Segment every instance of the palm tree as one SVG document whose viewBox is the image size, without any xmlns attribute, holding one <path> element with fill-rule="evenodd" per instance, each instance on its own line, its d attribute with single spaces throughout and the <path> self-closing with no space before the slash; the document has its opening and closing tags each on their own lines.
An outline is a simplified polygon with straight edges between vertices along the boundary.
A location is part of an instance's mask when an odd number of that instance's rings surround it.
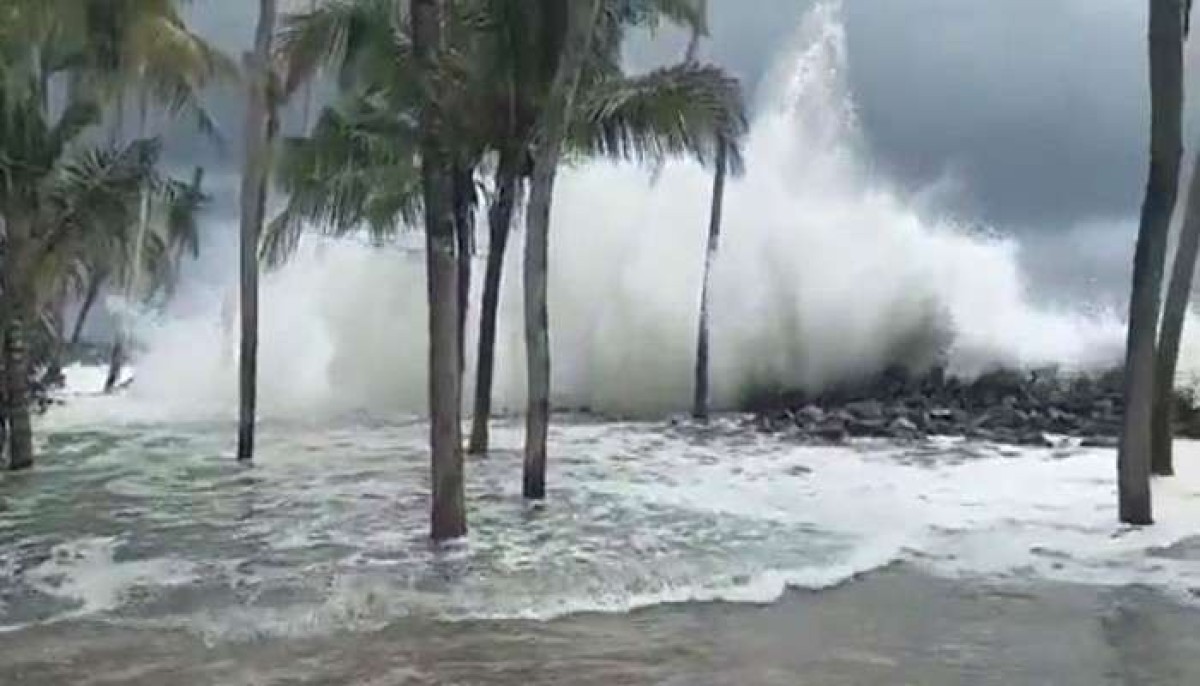
<svg viewBox="0 0 1200 686">
<path fill-rule="evenodd" d="M 11 469 L 24 469 L 33 465 L 30 388 L 37 371 L 31 364 L 29 341 L 46 319 L 40 313 L 57 302 L 58 283 L 77 271 L 86 259 L 86 250 L 101 240 L 122 244 L 146 194 L 158 198 L 170 187 L 155 171 L 161 149 L 156 140 L 137 140 L 125 146 L 88 147 L 82 141 L 86 131 L 98 121 L 99 110 L 89 102 L 77 101 L 69 104 L 60 116 L 52 120 L 46 116 L 40 78 L 31 83 L 7 84 L 0 91 L 0 197 L 0 213 L 4 228 L 0 250 L 0 311 L 4 342 L 4 388 Z"/>
<path fill-rule="evenodd" d="M 700 420 L 707 420 L 709 415 L 709 302 L 711 287 L 711 274 L 719 246 L 727 171 L 727 147 L 719 143 L 716 159 L 709 230 L 703 270 L 699 312 L 694 382 L 693 416 Z"/>
<path fill-rule="evenodd" d="M 70 291 L 80 303 L 70 334 L 58 342 L 60 350 L 77 349 L 88 318 L 105 284 L 110 282 L 129 283 L 135 280 L 134 271 L 145 284 L 145 290 L 136 295 L 148 301 L 159 298 L 166 302 L 174 294 L 185 257 L 199 257 L 200 237 L 198 218 L 211 199 L 203 189 L 203 168 L 196 168 L 190 185 L 174 180 L 169 181 L 162 198 L 152 206 L 143 231 L 141 221 L 138 226 L 142 248 L 138 264 L 134 264 L 133 250 L 124 243 L 112 243 L 102 232 L 91 235 L 92 244 L 83 250 L 83 262 L 76 278 L 72 280 Z M 58 311 L 66 309 L 60 305 Z"/>
<path fill-rule="evenodd" d="M 669 156 L 689 154 L 702 159 L 721 120 L 745 119 L 738 84 L 713 67 L 702 67 L 689 58 L 684 65 L 629 79 L 621 73 L 620 52 L 626 29 L 634 25 L 653 27 L 662 20 L 690 30 L 694 42 L 707 32 L 705 0 L 605 0 L 591 52 L 581 74 L 580 113 L 573 117 L 567 145 L 573 155 L 647 160 L 656 163 Z M 530 147 L 541 105 L 556 73 L 566 26 L 562 3 L 498 3 L 497 40 L 499 55 L 486 61 L 499 69 L 487 81 L 497 85 L 493 121 L 501 122 L 503 128 L 494 134 L 501 144 L 494 186 L 497 190 L 489 219 L 490 237 L 478 345 L 475 403 L 469 453 L 488 452 L 498 308 L 504 260 L 517 193 L 532 171 Z M 726 107 L 725 112 L 714 111 L 713 103 Z M 528 27 L 541 27 L 541 34 Z"/>
<path fill-rule="evenodd" d="M 1124 523 L 1144 525 L 1153 523 L 1149 482 L 1155 353 L 1162 278 L 1170 223 L 1176 201 L 1182 144 L 1183 46 L 1184 0 L 1149 0 L 1149 51 L 1152 119 L 1150 168 L 1143 206 L 1134 262 L 1124 382 L 1124 420 L 1118 455 L 1119 518 Z"/>
<path fill-rule="evenodd" d="M 92 99 L 114 101 L 113 136 L 118 139 L 124 136 L 126 102 L 132 97 L 138 104 L 140 123 L 137 137 L 146 138 L 149 111 L 155 105 L 173 116 L 193 116 L 200 131 L 219 141 L 216 125 L 201 103 L 201 92 L 213 82 L 232 79 L 237 70 L 230 61 L 187 27 L 176 0 L 86 0 L 74 3 L 52 0 L 69 6 L 58 10 L 60 29 L 77 47 L 71 78 L 75 98 L 87 93 Z M 140 282 L 147 227 L 145 218 L 148 206 L 139 220 L 141 228 L 127 255 L 114 256 L 124 263 L 122 287 L 127 301 L 134 301 L 145 284 Z M 129 341 L 129 322 L 121 315 L 111 350 L 106 390 L 112 390 L 119 379 Z M 97 270 L 102 275 L 115 270 Z"/>
<path fill-rule="evenodd" d="M 590 51 L 603 4 L 601 0 L 578 0 L 567 7 L 568 26 L 561 59 L 540 118 L 537 135 L 530 145 L 533 167 L 527 216 L 524 268 L 524 296 L 528 394 L 523 479 L 524 498 L 537 500 L 545 497 L 546 456 L 550 409 L 550 363 L 548 303 L 548 252 L 551 208 L 554 186 L 564 144 L 568 134 L 578 87 Z"/>
<path fill-rule="evenodd" d="M 426 240 L 429 311 L 429 404 L 431 419 L 431 472 L 432 492 L 431 533 L 433 540 L 440 541 L 465 536 L 467 528 L 464 500 L 463 466 L 460 415 L 461 363 L 459 355 L 458 284 L 451 156 L 447 152 L 446 123 L 442 109 L 441 84 L 445 67 L 443 61 L 442 10 L 438 0 L 411 0 L 412 47 L 419 68 L 424 95 L 420 107 L 420 136 L 421 170 Z"/>
<path fill-rule="evenodd" d="M 258 318 L 259 294 L 258 250 L 266 209 L 271 144 L 277 129 L 277 98 L 272 60 L 277 8 L 275 0 L 260 0 L 260 11 L 253 55 L 249 56 L 250 77 L 245 135 L 246 139 L 241 196 L 240 273 L 241 303 L 241 340 L 239 360 L 239 423 L 237 459 L 243 463 L 253 460 L 257 393 Z"/>
<path fill-rule="evenodd" d="M 1200 177 L 1200 156 L 1193 172 L 1186 213 L 1181 229 L 1166 297 L 1159 334 L 1155 364 L 1153 416 L 1151 431 L 1151 470 L 1155 475 L 1166 476 L 1174 475 L 1173 444 L 1175 401 L 1175 385 L 1181 339 L 1200 248 Z M 1184 9 L 1183 39 L 1189 37 L 1191 0 L 1187 0 Z"/>
<path fill-rule="evenodd" d="M 309 137 L 286 140 L 278 176 L 289 203 L 264 236 L 263 255 L 272 264 L 288 257 L 306 225 L 336 236 L 365 228 L 375 241 L 383 241 L 420 218 L 419 158 L 411 45 L 402 22 L 386 0 L 358 0 L 324 5 L 286 19 L 280 42 L 290 90 L 309 80 L 322 63 L 331 67 L 346 98 L 323 113 Z M 487 452 L 497 320 L 504 261 L 512 220 L 531 170 L 529 145 L 559 60 L 566 22 L 562 2 L 483 0 L 459 5 L 455 23 L 477 28 L 451 31 L 467 47 L 454 50 L 453 71 L 456 154 L 462 169 L 485 167 L 479 162 L 491 151 L 494 182 L 488 216 L 490 238 L 483 287 L 471 452 Z M 620 72 L 620 42 L 629 23 L 667 21 L 704 32 L 703 3 L 696 0 L 658 0 L 641 4 L 607 0 L 593 50 L 581 78 L 577 108 L 566 144 L 573 157 L 599 156 L 656 163 L 669 156 L 686 155 L 710 161 L 717 135 L 736 141 L 745 129 L 744 107 L 737 82 L 713 67 L 690 62 L 631 78 Z M 460 285 L 465 279 L 463 265 L 469 258 L 459 220 Z M 465 289 L 460 289 L 460 323 L 462 319 Z M 456 200 L 456 218 L 466 203 Z"/>
<path fill-rule="evenodd" d="M 1196 161 L 1170 282 L 1168 287 L 1155 362 L 1153 420 L 1151 431 L 1151 469 L 1154 475 L 1169 476 L 1174 474 L 1173 457 L 1173 443 L 1175 404 L 1175 381 L 1181 340 L 1200 244 L 1200 155 Z"/>
</svg>

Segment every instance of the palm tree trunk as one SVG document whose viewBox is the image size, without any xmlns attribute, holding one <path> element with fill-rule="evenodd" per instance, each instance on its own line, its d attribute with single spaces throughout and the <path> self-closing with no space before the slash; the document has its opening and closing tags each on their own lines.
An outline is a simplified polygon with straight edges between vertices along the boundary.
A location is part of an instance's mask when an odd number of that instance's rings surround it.
<svg viewBox="0 0 1200 686">
<path fill-rule="evenodd" d="M 466 324 L 469 307 L 473 252 L 473 235 L 472 198 L 474 178 L 473 171 L 456 165 L 453 172 L 453 195 L 456 247 L 458 258 L 458 333 L 460 378 L 465 369 Z"/>
<path fill-rule="evenodd" d="M 123 368 L 126 354 L 126 338 L 124 326 L 118 322 L 118 328 L 110 348 L 109 363 L 104 390 L 106 394 L 113 392 L 119 382 L 121 372 Z"/>
<path fill-rule="evenodd" d="M 246 148 L 241 192 L 240 279 L 241 308 L 241 336 L 239 360 L 239 422 L 237 458 L 240 462 L 251 462 L 254 454 L 257 390 L 258 325 L 259 303 L 258 243 L 265 217 L 270 144 L 275 131 L 275 98 L 272 92 L 272 44 L 277 13 L 276 0 L 260 0 L 260 12 L 253 55 L 247 59 L 253 66 L 249 92 L 246 125 Z"/>
<path fill-rule="evenodd" d="M 9 444 L 8 439 L 8 422 L 6 393 L 2 384 L 0 387 L 0 464 L 7 464 L 7 456 Z M 4 374 L 5 366 L 3 360 L 4 355 L 0 355 L 0 374 Z M 0 376 L 0 380 L 7 377 Z"/>
<path fill-rule="evenodd" d="M 83 330 L 107 278 L 107 274 L 99 274 L 90 278 L 85 297 L 77 314 L 69 342 L 72 349 L 79 344 Z"/>
<path fill-rule="evenodd" d="M 464 500 L 463 462 L 460 419 L 461 381 L 458 346 L 458 285 L 452 171 L 446 154 L 442 114 L 439 110 L 439 99 L 433 91 L 442 47 L 442 14 L 439 0 L 410 0 L 413 46 L 426 90 L 421 115 L 421 161 L 426 236 L 429 313 L 429 406 L 431 417 L 431 470 L 432 484 L 431 535 L 435 542 L 465 536 L 467 528 Z"/>
<path fill-rule="evenodd" d="M 527 220 L 526 247 L 524 265 L 525 331 L 527 357 L 528 399 L 523 484 L 525 498 L 539 500 L 545 498 L 547 448 L 550 408 L 550 379 L 551 371 L 548 306 L 548 260 L 550 217 L 554 187 L 564 139 L 569 125 L 580 75 L 590 49 L 601 4 L 601 0 L 578 0 L 568 5 L 568 27 L 562 55 L 548 97 L 543 106 L 540 138 L 532 147 L 534 161 Z"/>
<path fill-rule="evenodd" d="M 1170 223 L 1176 200 L 1182 143 L 1183 61 L 1183 0 L 1149 0 L 1149 51 L 1152 118 L 1150 170 L 1146 187 L 1134 262 L 1124 382 L 1125 415 L 1118 456 L 1119 518 L 1124 523 L 1143 525 L 1153 523 L 1150 487 L 1152 405 L 1154 400 L 1154 367 L 1161 287 Z"/>
<path fill-rule="evenodd" d="M 514 153 L 504 153 L 496 174 L 497 195 L 489 211 L 489 246 L 483 290 L 478 349 L 473 421 L 468 450 L 470 454 L 485 454 L 489 451 L 490 435 L 489 427 L 491 412 L 496 338 L 504 261 L 515 206 L 519 172 Z"/>
<path fill-rule="evenodd" d="M 1175 404 L 1175 384 L 1182 334 L 1189 303 L 1200 246 L 1200 155 L 1197 155 L 1188 195 L 1188 199 L 1165 303 L 1156 359 L 1152 435 L 1152 471 L 1155 475 L 1169 476 L 1174 474 L 1173 459 L 1173 443 Z"/>
<path fill-rule="evenodd" d="M 110 349 L 108 370 L 104 387 L 104 393 L 109 394 L 114 392 L 119 382 L 126 355 L 126 337 L 123 329 L 118 324 L 118 330 L 115 334 Z"/>
<path fill-rule="evenodd" d="M 33 466 L 34 458 L 32 439 L 29 378 L 26 338 L 29 311 L 28 298 L 18 289 L 6 287 L 6 313 L 3 339 L 5 398 L 7 402 L 6 414 L 8 423 L 9 469 L 15 471 L 27 469 Z"/>
<path fill-rule="evenodd" d="M 710 224 L 702 280 L 695 368 L 693 414 L 696 419 L 707 420 L 709 415 L 709 304 L 711 284 L 711 274 L 719 246 L 727 171 L 727 157 L 728 151 L 725 142 L 718 142 L 711 206 Z"/>
</svg>

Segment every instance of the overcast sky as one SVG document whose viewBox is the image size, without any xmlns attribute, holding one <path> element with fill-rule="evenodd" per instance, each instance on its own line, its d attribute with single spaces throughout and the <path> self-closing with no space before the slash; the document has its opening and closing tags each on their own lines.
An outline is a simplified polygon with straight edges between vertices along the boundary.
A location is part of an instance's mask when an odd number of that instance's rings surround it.
<svg viewBox="0 0 1200 686">
<path fill-rule="evenodd" d="M 1090 243 L 1075 255 L 1081 261 L 1074 276 L 1122 285 L 1133 240 L 1133 223 L 1144 178 L 1148 115 L 1145 68 L 1145 2 L 1121 0 L 844 0 L 851 82 L 875 163 L 900 185 L 914 190 L 951 173 L 963 189 L 947 209 L 1022 237 L 1029 247 L 1028 264 L 1040 273 L 1048 250 L 1069 250 L 1081 241 Z M 710 0 L 712 33 L 705 55 L 739 74 L 752 92 L 814 0 Z M 237 55 L 249 45 L 257 4 L 240 0 L 201 0 L 192 11 L 201 30 Z M 631 60 L 645 62 L 681 52 L 668 34 L 631 48 Z M 226 107 L 231 135 L 238 135 L 238 107 Z"/>
</svg>

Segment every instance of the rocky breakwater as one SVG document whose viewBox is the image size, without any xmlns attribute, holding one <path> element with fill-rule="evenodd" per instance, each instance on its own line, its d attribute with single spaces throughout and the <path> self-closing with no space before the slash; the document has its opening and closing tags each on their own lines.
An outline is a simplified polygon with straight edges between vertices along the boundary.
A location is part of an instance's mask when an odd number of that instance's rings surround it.
<svg viewBox="0 0 1200 686">
<path fill-rule="evenodd" d="M 979 441 L 1032 446 L 1053 446 L 1073 438 L 1088 446 L 1115 446 L 1120 430 L 1123 407 L 1120 371 L 1088 375 L 1066 375 L 1050 369 L 1027 372 L 997 371 L 970 380 L 958 379 L 938 368 L 918 377 L 896 368 L 865 382 L 843 386 L 812 395 L 799 392 L 777 392 L 760 395 L 747 403 L 760 430 L 795 433 L 814 442 L 838 443 L 853 438 L 878 438 L 915 441 L 934 436 L 963 437 Z M 1177 394 L 1176 433 L 1191 437 L 1200 436 L 1200 414 L 1193 392 Z"/>
</svg>

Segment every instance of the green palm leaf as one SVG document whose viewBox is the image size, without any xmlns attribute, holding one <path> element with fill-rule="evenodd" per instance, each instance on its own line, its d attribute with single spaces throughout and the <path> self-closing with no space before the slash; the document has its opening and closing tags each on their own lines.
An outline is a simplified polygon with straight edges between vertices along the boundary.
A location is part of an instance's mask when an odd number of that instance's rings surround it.
<svg viewBox="0 0 1200 686">
<path fill-rule="evenodd" d="M 717 144 L 730 145 L 730 169 L 736 173 L 743 167 L 738 145 L 747 131 L 747 117 L 739 83 L 717 67 L 688 63 L 662 69 L 637 77 L 612 79 L 593 84 L 582 94 L 573 123 L 570 140 L 575 154 L 604 156 L 616 159 L 660 163 L 668 157 L 690 155 L 705 163 L 714 159 Z"/>
</svg>

